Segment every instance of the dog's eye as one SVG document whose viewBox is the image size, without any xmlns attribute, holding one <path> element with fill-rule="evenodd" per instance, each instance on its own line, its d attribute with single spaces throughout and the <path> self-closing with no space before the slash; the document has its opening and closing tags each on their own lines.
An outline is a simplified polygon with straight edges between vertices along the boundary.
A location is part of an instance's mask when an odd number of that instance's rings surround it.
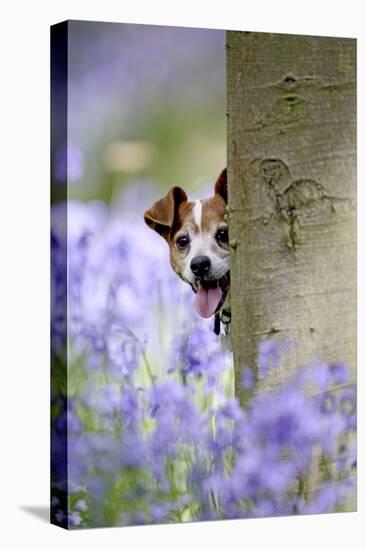
<svg viewBox="0 0 366 550">
<path fill-rule="evenodd" d="M 217 242 L 225 244 L 228 243 L 228 230 L 226 229 L 219 229 L 216 234 L 215 237 Z"/>
<path fill-rule="evenodd" d="M 187 235 L 183 235 L 176 240 L 176 244 L 179 249 L 185 249 L 189 244 L 189 238 Z"/>
</svg>

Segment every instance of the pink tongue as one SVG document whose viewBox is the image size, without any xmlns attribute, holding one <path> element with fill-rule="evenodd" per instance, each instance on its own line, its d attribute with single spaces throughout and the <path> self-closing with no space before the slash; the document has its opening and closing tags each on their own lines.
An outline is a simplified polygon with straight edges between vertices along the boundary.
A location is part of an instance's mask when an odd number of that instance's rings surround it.
<svg viewBox="0 0 366 550">
<path fill-rule="evenodd" d="M 194 305 L 195 309 L 202 317 L 207 318 L 214 314 L 222 298 L 222 290 L 218 287 L 205 289 L 205 288 L 200 287 L 196 294 Z"/>
</svg>

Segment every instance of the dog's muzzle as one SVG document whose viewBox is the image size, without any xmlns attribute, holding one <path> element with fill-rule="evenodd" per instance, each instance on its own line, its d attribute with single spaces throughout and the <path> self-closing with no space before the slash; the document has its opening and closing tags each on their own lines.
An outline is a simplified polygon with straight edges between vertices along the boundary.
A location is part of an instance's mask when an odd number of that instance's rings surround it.
<svg viewBox="0 0 366 550">
<path fill-rule="evenodd" d="M 224 302 L 230 287 L 230 270 L 224 276 L 219 279 L 211 279 L 207 277 L 196 278 L 196 282 L 191 286 L 196 294 L 194 306 L 198 314 L 203 317 L 206 318 L 210 317 L 220 310 Z"/>
</svg>

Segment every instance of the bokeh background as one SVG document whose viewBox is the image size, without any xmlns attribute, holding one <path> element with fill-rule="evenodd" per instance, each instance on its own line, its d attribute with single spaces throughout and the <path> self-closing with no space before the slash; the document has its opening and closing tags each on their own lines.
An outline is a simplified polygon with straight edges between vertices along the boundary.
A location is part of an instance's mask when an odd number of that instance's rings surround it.
<svg viewBox="0 0 366 550">
<path fill-rule="evenodd" d="M 225 31 L 157 26 L 71 21 L 68 25 L 68 144 L 58 144 L 58 150 L 54 151 L 53 174 L 56 183 L 63 181 L 66 153 L 68 158 L 68 195 L 70 199 L 114 201 L 125 186 L 144 181 L 162 191 L 179 184 L 187 189 L 196 189 L 203 183 L 212 181 L 226 164 L 226 84 L 225 61 Z M 58 197 L 57 188 L 53 199 Z"/>
</svg>

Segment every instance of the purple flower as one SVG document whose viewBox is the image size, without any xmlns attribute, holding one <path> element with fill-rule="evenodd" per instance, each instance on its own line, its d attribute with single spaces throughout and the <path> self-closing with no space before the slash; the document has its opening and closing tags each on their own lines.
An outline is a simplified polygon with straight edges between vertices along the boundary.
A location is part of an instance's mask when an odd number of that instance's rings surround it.
<svg viewBox="0 0 366 550">
<path fill-rule="evenodd" d="M 260 376 L 263 377 L 267 376 L 272 369 L 278 368 L 280 363 L 281 355 L 283 349 L 283 345 L 271 340 L 265 340 L 259 344 L 258 357 L 257 361 L 258 363 Z"/>
<path fill-rule="evenodd" d="M 102 502 L 105 497 L 107 490 L 107 485 L 105 480 L 101 477 L 94 475 L 86 478 L 86 486 L 88 493 L 92 499 L 96 501 Z"/>
<path fill-rule="evenodd" d="M 255 506 L 255 510 L 254 515 L 257 517 L 273 517 L 277 515 L 278 513 L 277 506 L 276 508 L 276 503 L 272 500 L 268 498 L 262 498 L 258 500 L 257 499 Z"/>
<path fill-rule="evenodd" d="M 65 513 L 61 510 L 60 510 L 56 512 L 55 517 L 58 523 L 61 524 L 64 522 L 65 518 Z"/>
<path fill-rule="evenodd" d="M 254 375 L 253 370 L 246 366 L 242 368 L 241 383 L 243 389 L 247 390 L 252 388 L 254 384 Z"/>
<path fill-rule="evenodd" d="M 83 156 L 80 149 L 76 146 L 72 144 L 68 144 L 68 146 L 61 147 L 56 153 L 54 167 L 54 172 L 57 183 L 76 183 L 83 177 L 84 167 Z"/>
<path fill-rule="evenodd" d="M 168 517 L 172 510 L 172 504 L 168 502 L 153 502 L 150 507 L 151 511 L 151 519 L 152 523 L 161 523 L 168 520 Z"/>
<path fill-rule="evenodd" d="M 88 508 L 86 503 L 85 500 L 81 499 L 79 499 L 75 504 L 74 509 L 82 512 L 86 512 Z"/>
<path fill-rule="evenodd" d="M 197 320 L 191 305 L 192 293 L 172 272 L 167 262 L 165 246 L 131 217 L 118 215 L 99 204 L 83 204 L 69 203 L 68 237 L 55 209 L 53 224 L 53 329 L 62 345 L 63 331 L 68 320 L 70 369 L 68 382 L 73 397 L 68 400 L 54 398 L 53 441 L 56 449 L 58 435 L 68 431 L 68 490 L 72 496 L 68 519 L 70 526 L 79 527 L 93 514 L 93 522 L 101 525 L 112 509 L 115 523 L 132 523 L 248 517 L 331 510 L 345 498 L 349 473 L 355 466 L 356 454 L 349 437 L 356 426 L 356 395 L 353 387 L 333 389 L 335 385 L 348 384 L 348 369 L 341 363 L 326 364 L 320 361 L 269 391 L 255 392 L 245 411 L 230 392 L 232 355 L 223 350 L 209 322 Z M 321 486 L 315 498 L 304 503 L 290 490 L 299 476 L 307 476 L 314 461 L 314 450 L 318 450 L 334 463 L 338 480 Z M 261 343 L 258 353 L 259 375 L 266 376 L 280 365 L 281 357 L 288 344 L 266 341 Z M 243 390 L 253 389 L 255 364 L 243 368 L 241 382 Z M 62 273 L 62 255 L 68 250 L 69 280 Z M 61 305 L 68 291 L 70 319 L 66 319 Z M 321 394 L 310 398 L 307 391 L 315 383 Z M 174 301 L 174 316 L 170 307 Z"/>
<path fill-rule="evenodd" d="M 315 410 L 301 392 L 295 387 L 290 386 L 282 390 L 261 396 L 254 402 L 251 414 L 251 420 L 253 424 L 253 431 L 263 444 L 268 444 L 278 447 L 288 446 L 299 450 L 318 438 L 320 429 L 318 419 Z"/>
<path fill-rule="evenodd" d="M 145 442 L 138 433 L 137 433 L 130 430 L 123 433 L 120 444 L 120 466 L 124 468 L 142 468 L 147 464 L 148 450 Z"/>
<path fill-rule="evenodd" d="M 163 410 L 164 414 L 168 408 L 168 413 L 175 408 L 176 404 L 184 398 L 184 394 L 182 386 L 178 383 L 172 380 L 166 382 L 153 387 L 150 391 L 150 416 L 155 417 Z"/>
<path fill-rule="evenodd" d="M 329 512 L 333 511 L 337 504 L 341 501 L 344 496 L 336 484 L 330 482 L 322 485 L 311 502 L 303 506 L 300 510 L 301 513 L 306 514 L 317 514 Z"/>
<path fill-rule="evenodd" d="M 336 412 L 337 408 L 337 399 L 335 394 L 330 392 L 327 392 L 322 395 L 318 397 L 320 397 L 319 402 L 320 400 L 320 412 L 323 414 L 330 415 Z"/>
<path fill-rule="evenodd" d="M 121 395 L 117 387 L 116 387 L 111 384 L 106 384 L 102 389 L 102 390 L 98 392 L 95 387 L 90 387 L 87 395 L 85 401 L 89 408 L 90 409 L 103 415 L 111 415 L 120 412 L 121 408 Z"/>
<path fill-rule="evenodd" d="M 220 413 L 225 417 L 230 420 L 235 421 L 233 422 L 240 425 L 245 422 L 246 418 L 246 414 L 240 405 L 238 398 L 232 398 L 225 403 L 222 407 Z"/>
<path fill-rule="evenodd" d="M 339 397 L 339 403 L 340 412 L 342 416 L 346 421 L 348 430 L 352 431 L 356 431 L 357 427 L 357 396 L 355 387 L 351 387 L 342 391 Z"/>
<path fill-rule="evenodd" d="M 68 518 L 69 524 L 71 527 L 76 527 L 80 526 L 82 522 L 82 518 L 80 515 L 79 511 L 76 510 L 68 514 Z"/>
<path fill-rule="evenodd" d="M 122 420 L 127 429 L 135 429 L 140 419 L 141 421 L 141 413 L 139 401 L 139 391 L 134 388 L 130 388 L 126 386 L 122 386 L 121 406 L 121 410 Z"/>
<path fill-rule="evenodd" d="M 330 370 L 328 365 L 324 362 L 318 361 L 311 366 L 311 375 L 313 380 L 322 391 L 328 390 L 332 382 Z"/>
<path fill-rule="evenodd" d="M 349 371 L 347 367 L 344 363 L 333 363 L 329 365 L 330 374 L 333 380 L 333 383 L 338 385 L 339 384 L 344 384 L 348 383 L 349 379 Z"/>
<path fill-rule="evenodd" d="M 198 326 L 196 326 L 188 333 L 183 334 L 176 340 L 175 344 L 179 350 L 178 355 L 176 360 L 184 378 L 192 375 L 196 378 L 200 378 L 206 376 L 207 391 L 211 391 L 218 384 L 220 376 L 231 364 L 231 359 L 228 361 L 229 354 L 221 348 L 219 340 L 212 330 Z"/>
</svg>

